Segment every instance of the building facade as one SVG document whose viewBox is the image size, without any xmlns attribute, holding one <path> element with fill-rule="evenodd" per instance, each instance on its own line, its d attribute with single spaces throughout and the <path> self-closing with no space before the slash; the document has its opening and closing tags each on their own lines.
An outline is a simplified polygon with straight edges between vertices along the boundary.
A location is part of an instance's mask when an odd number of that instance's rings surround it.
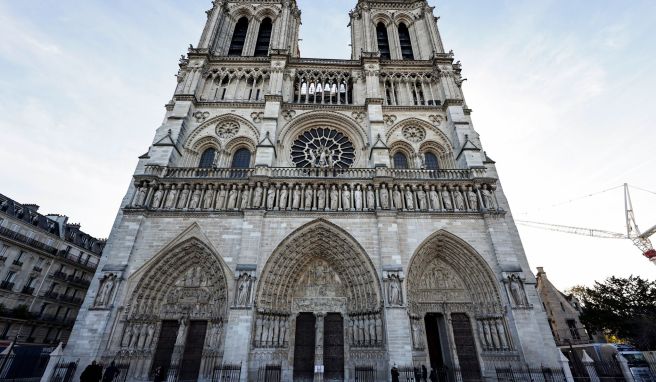
<svg viewBox="0 0 656 382">
<path fill-rule="evenodd" d="M 100 259 L 105 242 L 82 232 L 79 224 L 69 224 L 67 216 L 53 215 L 43 215 L 38 212 L 40 206 L 28 204 L 20 204 L 0 194 L 0 339 L 6 346 L 11 342 L 47 346 L 55 345 L 61 342 L 66 343 Z"/>
<path fill-rule="evenodd" d="M 294 0 L 214 1 L 199 43 L 180 59 L 177 86 L 149 150 L 140 160 L 118 215 L 99 268 L 67 349 L 68 355 L 86 361 L 130 356 L 132 380 L 147 380 L 155 369 L 174 370 L 182 380 L 209 380 L 216 364 L 242 364 L 241 380 L 255 380 L 265 366 L 281 369 L 282 380 L 312 380 L 316 374 L 327 380 L 353 379 L 357 370 L 375 369 L 386 379 L 390 365 L 425 365 L 436 368 L 459 367 L 477 377 L 493 373 L 497 362 L 557 366 L 559 358 L 535 284 L 492 160 L 485 155 L 462 92 L 461 65 L 444 50 L 433 11 L 426 1 L 359 0 L 350 15 L 352 59 L 301 59 L 297 43 L 301 14 Z"/>
<path fill-rule="evenodd" d="M 542 267 L 538 267 L 537 278 L 537 290 L 542 302 L 549 321 L 549 325 L 557 345 L 560 347 L 568 348 L 573 345 L 580 345 L 598 342 L 605 342 L 602 336 L 597 336 L 596 341 L 594 335 L 587 330 L 580 320 L 581 308 L 580 302 L 572 295 L 567 295 L 563 293 L 554 286 L 548 278 L 546 273 Z"/>
</svg>

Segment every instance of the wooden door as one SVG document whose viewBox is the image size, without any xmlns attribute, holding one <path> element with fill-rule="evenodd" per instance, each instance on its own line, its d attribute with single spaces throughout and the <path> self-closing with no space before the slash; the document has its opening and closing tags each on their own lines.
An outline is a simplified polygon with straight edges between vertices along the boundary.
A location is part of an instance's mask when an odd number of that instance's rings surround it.
<svg viewBox="0 0 656 382">
<path fill-rule="evenodd" d="M 296 320 L 295 342 L 294 355 L 294 381 L 303 382 L 313 381 L 314 377 L 315 353 L 316 331 L 315 333 L 316 317 L 311 313 L 301 313 Z"/>
</svg>

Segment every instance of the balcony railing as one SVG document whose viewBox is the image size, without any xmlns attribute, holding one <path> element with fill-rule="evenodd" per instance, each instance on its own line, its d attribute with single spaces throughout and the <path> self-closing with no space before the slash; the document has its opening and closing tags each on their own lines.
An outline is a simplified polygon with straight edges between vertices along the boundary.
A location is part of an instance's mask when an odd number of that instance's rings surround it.
<svg viewBox="0 0 656 382">
<path fill-rule="evenodd" d="M 22 291 L 23 294 L 32 295 L 34 292 L 35 288 L 26 286 L 26 287 L 23 288 Z"/>
<path fill-rule="evenodd" d="M 59 298 L 59 293 L 52 291 L 46 291 L 43 296 L 44 297 L 56 300 Z"/>
<path fill-rule="evenodd" d="M 6 281 L 2 281 L 0 284 L 0 289 L 11 291 L 13 290 L 15 283 Z"/>
<path fill-rule="evenodd" d="M 74 304 L 79 305 L 81 305 L 83 301 L 81 298 L 77 297 L 64 295 L 60 295 L 59 298 L 60 301 Z"/>
<path fill-rule="evenodd" d="M 11 263 L 14 265 L 20 267 L 22 267 L 24 263 L 18 260 L 15 260 Z"/>
</svg>

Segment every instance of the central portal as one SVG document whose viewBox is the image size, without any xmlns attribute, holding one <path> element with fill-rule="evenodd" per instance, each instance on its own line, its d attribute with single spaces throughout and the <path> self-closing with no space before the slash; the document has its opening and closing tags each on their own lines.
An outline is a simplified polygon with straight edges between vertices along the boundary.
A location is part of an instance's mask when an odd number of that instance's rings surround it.
<svg viewBox="0 0 656 382">
<path fill-rule="evenodd" d="M 302 313 L 297 316 L 294 352 L 294 381 L 303 382 L 311 382 L 315 380 L 315 374 L 323 374 L 323 381 L 339 382 L 344 381 L 344 327 L 343 318 L 340 313 L 332 313 L 316 316 L 312 313 Z"/>
</svg>

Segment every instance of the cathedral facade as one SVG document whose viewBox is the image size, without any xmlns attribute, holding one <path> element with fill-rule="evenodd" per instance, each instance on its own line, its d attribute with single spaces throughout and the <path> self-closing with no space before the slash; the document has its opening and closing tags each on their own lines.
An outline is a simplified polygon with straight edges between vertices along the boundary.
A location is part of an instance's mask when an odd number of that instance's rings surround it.
<svg viewBox="0 0 656 382">
<path fill-rule="evenodd" d="M 220 365 L 239 365 L 241 381 L 254 381 L 270 370 L 279 370 L 281 381 L 354 380 L 358 373 L 373 369 L 377 380 L 386 380 L 393 365 L 422 365 L 437 369 L 462 369 L 471 381 L 493 373 L 495 363 L 557 366 L 560 359 L 493 161 L 485 155 L 462 92 L 461 66 L 444 50 L 432 7 L 424 0 L 359 0 L 350 14 L 352 59 L 301 59 L 297 43 L 302 14 L 294 0 L 215 0 L 199 43 L 181 58 L 176 90 L 147 153 L 141 156 L 66 351 L 68 355 L 84 362 L 130 358 L 130 380 L 152 380 L 154 372 L 175 373 L 180 380 L 213 380 Z"/>
</svg>

